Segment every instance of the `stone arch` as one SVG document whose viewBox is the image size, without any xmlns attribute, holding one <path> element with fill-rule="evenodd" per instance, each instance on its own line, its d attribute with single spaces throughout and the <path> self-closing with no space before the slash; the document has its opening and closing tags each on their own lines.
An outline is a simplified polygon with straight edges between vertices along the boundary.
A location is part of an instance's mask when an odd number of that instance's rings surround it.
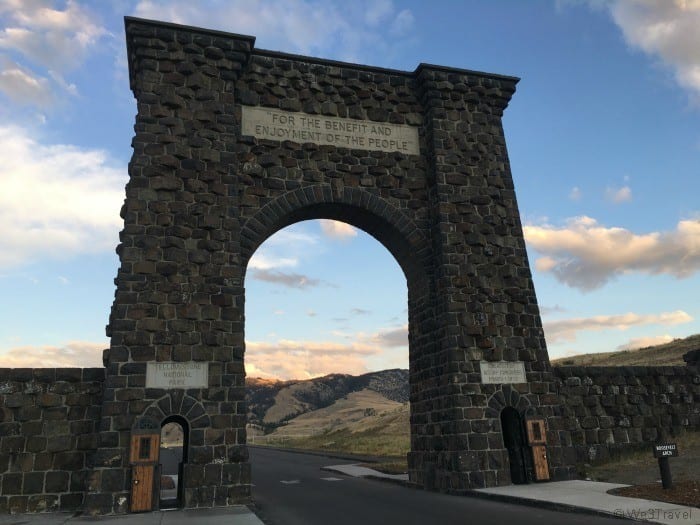
<svg viewBox="0 0 700 525">
<path fill-rule="evenodd" d="M 153 402 L 143 413 L 143 416 L 153 418 L 161 426 L 166 419 L 173 416 L 179 416 L 187 422 L 190 430 L 208 428 L 211 424 L 210 418 L 201 402 L 193 397 L 186 394 L 181 390 L 172 390 Z"/>
<path fill-rule="evenodd" d="M 245 357 L 245 276 L 249 258 L 268 236 L 297 221 L 319 218 L 342 220 L 364 230 L 390 251 L 403 271 L 408 283 L 411 426 L 410 481 L 419 488 L 456 491 L 500 484 L 498 462 L 486 436 L 470 436 L 475 427 L 494 435 L 490 427 L 504 405 L 553 417 L 562 404 L 551 374 L 507 153 L 501 115 L 515 89 L 517 78 L 424 64 L 411 73 L 255 49 L 252 37 L 138 19 L 126 19 L 130 79 L 138 108 L 118 252 L 121 264 L 107 332 L 111 339 L 94 480 L 84 505 L 92 512 L 122 512 L 129 481 L 114 482 L 112 458 L 127 458 L 128 428 L 143 414 L 159 420 L 176 413 L 191 422 L 192 457 L 187 469 L 186 507 L 245 503 L 250 496 L 251 470 L 246 448 Z M 147 363 L 208 363 L 207 383 L 194 382 L 182 392 L 149 387 Z M 520 361 L 530 381 L 518 389 L 484 383 L 478 372 L 481 359 Z M 272 133 L 265 120 L 290 114 L 310 129 L 288 129 L 289 134 Z M 575 473 L 558 444 L 553 476 L 563 479 Z"/>
<path fill-rule="evenodd" d="M 430 258 L 430 244 L 425 236 L 410 218 L 386 200 L 360 188 L 344 187 L 336 191 L 326 184 L 299 188 L 281 195 L 258 209 L 256 213 L 245 221 L 241 230 L 241 257 L 244 268 L 257 248 L 269 237 L 280 229 L 300 221 L 319 218 L 339 220 L 360 228 L 371 235 L 390 251 L 402 269 L 410 287 L 414 285 L 423 287 L 426 283 L 426 276 Z"/>
<path fill-rule="evenodd" d="M 486 417 L 497 419 L 499 418 L 502 410 L 506 407 L 511 407 L 517 410 L 522 417 L 532 415 L 533 409 L 529 399 L 525 396 L 521 395 L 517 390 L 510 385 L 503 385 L 490 396 L 487 402 L 487 408 L 485 413 Z"/>
</svg>

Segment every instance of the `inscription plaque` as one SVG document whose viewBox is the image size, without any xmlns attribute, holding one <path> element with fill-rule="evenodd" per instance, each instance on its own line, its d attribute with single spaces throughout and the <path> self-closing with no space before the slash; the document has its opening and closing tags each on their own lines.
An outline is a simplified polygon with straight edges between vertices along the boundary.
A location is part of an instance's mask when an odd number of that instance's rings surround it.
<svg viewBox="0 0 700 525">
<path fill-rule="evenodd" d="M 167 389 L 190 388 L 208 388 L 208 363 L 204 362 L 192 362 L 147 362 L 146 384 L 146 388 L 160 388 Z"/>
<path fill-rule="evenodd" d="M 506 384 L 527 383 L 524 365 L 522 361 L 512 362 L 507 361 L 493 362 L 481 361 L 480 364 L 482 383 L 487 384 Z"/>
<path fill-rule="evenodd" d="M 299 143 L 311 143 L 348 148 L 389 152 L 398 152 L 413 155 L 419 155 L 419 139 L 417 127 L 412 126 L 316 115 L 299 112 L 292 112 L 274 109 L 249 106 L 242 106 L 242 134 L 262 139 L 281 141 L 287 140 Z"/>
</svg>

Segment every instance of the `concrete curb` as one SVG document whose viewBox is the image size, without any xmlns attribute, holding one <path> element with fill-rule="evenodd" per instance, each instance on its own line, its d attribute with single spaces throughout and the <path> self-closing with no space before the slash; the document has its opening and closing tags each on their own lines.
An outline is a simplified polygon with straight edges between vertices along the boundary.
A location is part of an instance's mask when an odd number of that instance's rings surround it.
<svg viewBox="0 0 700 525">
<path fill-rule="evenodd" d="M 530 507 L 543 508 L 551 510 L 573 512 L 580 514 L 584 514 L 630 521 L 650 523 L 648 521 L 635 519 L 599 510 L 562 503 L 515 496 L 479 492 L 472 490 L 458 493 L 460 496 L 464 496 L 516 504 Z"/>
</svg>

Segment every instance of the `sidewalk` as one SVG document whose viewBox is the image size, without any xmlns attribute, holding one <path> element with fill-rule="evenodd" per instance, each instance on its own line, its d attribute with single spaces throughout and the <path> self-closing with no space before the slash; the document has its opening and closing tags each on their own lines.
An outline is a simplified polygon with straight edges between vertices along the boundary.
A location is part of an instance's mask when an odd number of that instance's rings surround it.
<svg viewBox="0 0 700 525">
<path fill-rule="evenodd" d="M 474 495 L 504 501 L 563 509 L 574 509 L 578 511 L 609 515 L 638 521 L 670 525 L 700 525 L 700 508 L 695 508 L 648 500 L 610 495 L 606 491 L 627 485 L 587 481 L 574 480 L 569 481 L 507 486 L 473 490 Z M 391 481 L 407 481 L 407 475 L 390 475 L 357 465 L 333 465 L 323 469 L 355 477 L 369 477 Z"/>
<path fill-rule="evenodd" d="M 184 525 L 194 523 L 198 525 L 229 525 L 233 523 L 237 525 L 263 525 L 262 521 L 247 507 L 240 505 L 238 506 L 197 509 L 158 511 L 153 512 L 112 516 L 99 516 L 95 517 L 81 516 L 75 516 L 69 513 L 22 514 L 12 515 L 0 515 L 0 525 L 86 525 L 90 523 L 106 523 L 110 525 Z"/>
</svg>

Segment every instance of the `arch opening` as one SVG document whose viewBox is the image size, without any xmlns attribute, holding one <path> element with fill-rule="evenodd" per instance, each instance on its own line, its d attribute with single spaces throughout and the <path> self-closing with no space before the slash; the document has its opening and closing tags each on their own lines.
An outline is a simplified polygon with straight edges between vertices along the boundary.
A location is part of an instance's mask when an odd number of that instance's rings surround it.
<svg viewBox="0 0 700 525">
<path fill-rule="evenodd" d="M 159 457 L 159 468 L 160 472 L 159 495 L 160 508 L 177 508 L 182 507 L 184 503 L 183 495 L 184 477 L 183 479 L 184 466 L 187 462 L 189 439 L 189 424 L 182 416 L 174 415 L 165 418 L 161 424 L 161 433 Z"/>
<path fill-rule="evenodd" d="M 511 482 L 514 484 L 523 484 L 528 483 L 527 465 L 528 449 L 527 443 L 525 437 L 523 420 L 519 412 L 514 407 L 505 407 L 501 412 L 500 417 L 503 442 L 508 454 L 510 468 Z"/>
<path fill-rule="evenodd" d="M 340 226 L 352 226 L 362 231 L 352 235 L 350 242 L 327 238 L 340 262 L 326 262 L 330 256 L 316 240 L 308 245 L 321 251 L 316 265 L 307 265 L 303 258 L 298 267 L 283 269 L 320 278 L 319 295 L 333 302 L 326 312 L 322 303 L 311 313 L 302 302 L 293 313 L 289 311 L 294 299 L 281 303 L 279 315 L 265 317 L 258 299 L 259 256 L 263 255 L 267 264 L 271 259 L 267 241 L 278 242 L 275 233 L 268 236 L 251 258 L 246 274 L 246 351 L 245 355 L 246 373 L 250 381 L 260 373 L 259 358 L 274 357 L 278 363 L 285 362 L 275 372 L 305 371 L 295 362 L 304 358 L 298 355 L 306 351 L 308 360 L 317 360 L 316 367 L 308 370 L 316 377 L 342 373 L 357 377 L 376 371 L 390 370 L 408 385 L 409 346 L 407 277 L 395 255 L 387 246 L 345 215 Z M 252 399 L 249 407 L 248 444 L 280 444 L 284 441 L 297 448 L 297 438 L 306 438 L 306 433 L 324 430 L 306 441 L 313 446 L 340 446 L 339 436 L 354 425 L 374 424 L 391 420 L 392 425 L 387 432 L 401 434 L 390 440 L 403 456 L 410 450 L 409 395 L 407 387 L 396 397 L 380 399 L 383 393 L 364 387 L 341 396 L 335 405 L 321 408 L 338 411 L 326 427 L 309 430 L 311 423 L 302 429 L 305 414 L 292 414 L 301 418 L 290 422 L 287 413 L 280 413 L 279 421 L 261 410 L 262 398 Z M 262 324 L 266 322 L 273 324 L 275 333 L 286 343 L 273 354 L 270 345 L 262 345 L 254 339 L 251 323 Z M 275 231 L 290 239 L 299 239 L 306 233 L 314 231 L 323 238 L 323 227 L 318 223 L 298 221 L 288 227 Z M 301 322 L 310 313 L 309 325 L 284 328 L 285 318 L 295 316 Z M 295 297 L 306 298 L 313 293 L 289 286 L 284 293 Z M 354 266 L 357 270 L 367 282 L 348 281 L 346 271 Z M 324 388 L 332 389 L 338 385 L 330 378 Z M 296 380 L 309 378 L 299 374 L 283 378 Z M 325 265 L 329 273 L 315 274 L 321 265 Z M 332 332 L 340 332 L 335 339 L 323 337 Z M 356 294 L 364 297 L 362 302 L 352 303 Z M 253 448 L 253 472 L 257 470 L 255 458 L 257 453 Z M 354 447 L 366 446 L 361 440 L 355 440 Z M 307 335 L 318 341 L 297 340 Z M 308 327 L 316 323 L 321 327 L 318 331 Z M 391 309 L 391 314 L 385 315 L 381 308 Z M 317 300 L 312 297 L 309 303 L 317 307 Z M 289 259 L 285 254 L 277 253 L 278 258 Z M 385 360 L 394 364 L 378 365 Z M 359 355 L 347 356 L 357 350 Z M 337 286 L 335 279 L 344 284 Z"/>
</svg>

